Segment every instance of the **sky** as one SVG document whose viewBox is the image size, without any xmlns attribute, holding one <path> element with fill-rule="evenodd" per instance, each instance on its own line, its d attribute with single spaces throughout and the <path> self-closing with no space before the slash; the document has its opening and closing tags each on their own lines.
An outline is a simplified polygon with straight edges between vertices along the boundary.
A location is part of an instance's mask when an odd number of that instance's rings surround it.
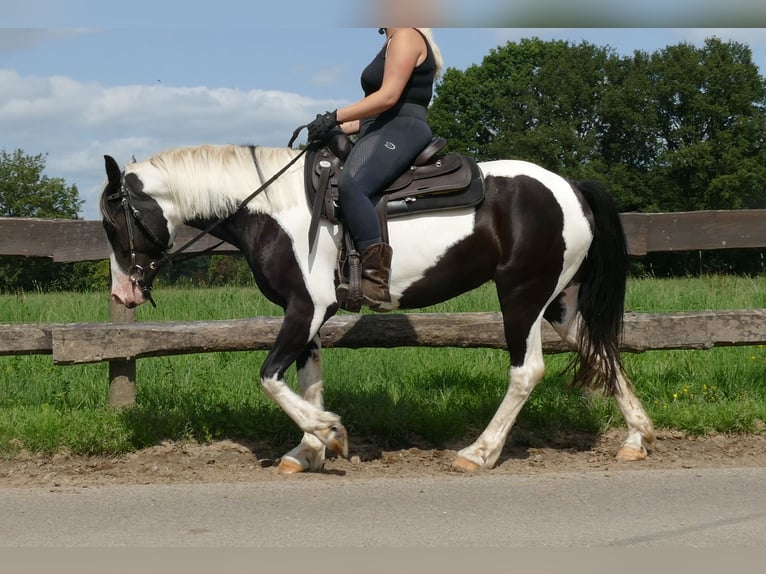
<svg viewBox="0 0 766 574">
<path fill-rule="evenodd" d="M 766 73 L 766 29 L 740 26 L 766 26 L 766 7 L 748 0 L 728 0 L 725 4 L 703 0 L 674 1 L 646 0 L 621 6 L 619 2 L 600 0 L 473 0 L 469 2 L 454 0 L 292 0 L 288 2 L 229 0 L 198 2 L 190 0 L 132 0 L 126 3 L 103 0 L 0 0 L 0 150 L 45 156 L 46 176 L 63 178 L 67 185 L 75 184 L 84 203 L 79 216 L 98 220 L 98 194 L 105 178 L 103 156 L 109 153 L 122 165 L 175 146 L 227 143 L 286 147 L 292 131 L 319 113 L 346 105 L 362 97 L 358 76 L 384 41 L 377 31 L 378 25 L 419 25 L 432 27 L 447 66 L 463 70 L 480 62 L 493 49 L 525 38 L 558 39 L 607 46 L 626 56 L 639 49 L 650 53 L 684 41 L 699 46 L 711 35 L 749 45 L 762 75 Z"/>
</svg>

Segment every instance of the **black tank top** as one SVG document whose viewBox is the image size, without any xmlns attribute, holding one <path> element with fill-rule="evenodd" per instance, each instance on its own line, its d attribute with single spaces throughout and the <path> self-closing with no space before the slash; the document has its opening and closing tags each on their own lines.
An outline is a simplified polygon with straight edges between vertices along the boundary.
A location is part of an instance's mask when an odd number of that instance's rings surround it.
<svg viewBox="0 0 766 574">
<path fill-rule="evenodd" d="M 423 36 L 427 49 L 427 57 L 420 65 L 415 68 L 400 97 L 398 104 L 407 103 L 415 103 L 427 108 L 432 96 L 436 68 L 435 59 L 428 40 Z M 361 75 L 361 83 L 365 96 L 379 90 L 382 84 L 384 74 L 385 58 L 388 42 L 386 43 L 372 61 L 363 71 Z"/>
</svg>

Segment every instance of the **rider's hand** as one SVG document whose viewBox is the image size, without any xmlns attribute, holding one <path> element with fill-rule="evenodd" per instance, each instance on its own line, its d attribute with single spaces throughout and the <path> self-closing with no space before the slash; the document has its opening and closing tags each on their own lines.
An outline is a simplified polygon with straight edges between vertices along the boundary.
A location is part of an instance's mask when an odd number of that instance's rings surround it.
<svg viewBox="0 0 766 574">
<path fill-rule="evenodd" d="M 338 125 L 337 116 L 337 110 L 336 110 L 322 114 L 318 114 L 314 120 L 308 124 L 308 142 L 319 142 L 323 141 L 330 131 Z"/>
</svg>

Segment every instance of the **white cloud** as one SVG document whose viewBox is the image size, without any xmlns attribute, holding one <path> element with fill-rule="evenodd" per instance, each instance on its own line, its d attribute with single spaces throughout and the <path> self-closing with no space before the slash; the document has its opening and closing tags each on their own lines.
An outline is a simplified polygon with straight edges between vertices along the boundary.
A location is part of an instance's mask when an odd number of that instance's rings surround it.
<svg viewBox="0 0 766 574">
<path fill-rule="evenodd" d="M 120 163 L 127 163 L 133 155 L 140 159 L 170 147 L 208 143 L 225 143 L 285 146 L 295 128 L 313 118 L 317 111 L 337 107 L 341 102 L 316 100 L 294 93 L 264 90 L 211 89 L 204 87 L 173 87 L 160 85 L 131 85 L 108 87 L 95 82 L 80 82 L 64 76 L 24 77 L 12 70 L 0 70 L 0 148 L 10 152 L 18 148 L 30 155 L 47 154 L 46 174 L 52 177 L 63 177 L 68 184 L 76 184 L 85 203 L 82 215 L 87 219 L 97 219 L 97 195 L 104 178 L 103 154 L 113 155 Z"/>
</svg>

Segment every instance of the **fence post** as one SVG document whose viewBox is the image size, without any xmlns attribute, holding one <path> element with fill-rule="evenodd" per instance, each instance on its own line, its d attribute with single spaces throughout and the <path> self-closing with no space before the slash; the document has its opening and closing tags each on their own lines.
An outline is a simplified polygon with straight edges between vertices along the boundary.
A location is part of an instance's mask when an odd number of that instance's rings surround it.
<svg viewBox="0 0 766 574">
<path fill-rule="evenodd" d="M 109 405 L 115 407 L 127 407 L 135 404 L 136 392 L 136 360 L 131 360 L 109 361 Z M 117 323 L 124 323 L 135 322 L 135 309 L 128 309 L 122 305 L 110 300 L 109 307 L 110 322 Z"/>
</svg>

